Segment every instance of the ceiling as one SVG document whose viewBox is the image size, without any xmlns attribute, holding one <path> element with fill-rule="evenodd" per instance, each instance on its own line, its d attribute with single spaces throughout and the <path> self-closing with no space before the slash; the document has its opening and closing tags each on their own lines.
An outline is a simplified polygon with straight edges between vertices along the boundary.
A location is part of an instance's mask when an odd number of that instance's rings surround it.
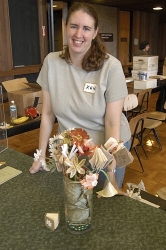
<svg viewBox="0 0 166 250">
<path fill-rule="evenodd" d="M 163 7 L 163 10 L 157 11 L 159 13 L 166 13 L 166 0 L 129 0 L 76 0 L 79 2 L 86 2 L 94 4 L 104 5 L 107 6 L 116 7 L 120 9 L 120 10 L 135 11 L 153 12 L 154 12 L 153 7 L 159 6 Z M 70 0 L 67 2 L 73 2 L 75 1 Z"/>
</svg>

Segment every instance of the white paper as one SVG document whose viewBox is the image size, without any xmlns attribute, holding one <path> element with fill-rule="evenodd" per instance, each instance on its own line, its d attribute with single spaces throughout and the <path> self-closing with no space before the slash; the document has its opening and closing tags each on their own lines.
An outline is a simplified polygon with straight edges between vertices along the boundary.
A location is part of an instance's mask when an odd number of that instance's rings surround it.
<svg viewBox="0 0 166 250">
<path fill-rule="evenodd" d="M 19 170 L 9 166 L 8 166 L 4 167 L 4 168 L 0 170 L 0 185 L 9 180 L 13 178 L 22 173 L 23 172 Z"/>
</svg>

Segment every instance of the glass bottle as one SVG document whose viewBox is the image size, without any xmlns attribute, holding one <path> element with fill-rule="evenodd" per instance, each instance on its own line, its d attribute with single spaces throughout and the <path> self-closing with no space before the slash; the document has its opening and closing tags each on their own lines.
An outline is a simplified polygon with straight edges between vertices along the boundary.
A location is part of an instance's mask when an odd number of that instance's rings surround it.
<svg viewBox="0 0 166 250">
<path fill-rule="evenodd" d="M 10 104 L 10 115 L 11 121 L 15 119 L 17 119 L 17 107 L 13 99 Z"/>
</svg>

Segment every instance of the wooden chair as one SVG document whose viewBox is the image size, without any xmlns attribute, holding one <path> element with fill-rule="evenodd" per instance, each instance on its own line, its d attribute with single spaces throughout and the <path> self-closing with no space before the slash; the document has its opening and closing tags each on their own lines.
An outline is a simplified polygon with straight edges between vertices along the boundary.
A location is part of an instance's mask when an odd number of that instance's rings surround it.
<svg viewBox="0 0 166 250">
<path fill-rule="evenodd" d="M 133 109 L 137 107 L 138 105 L 138 99 L 136 95 L 134 94 L 129 94 L 125 97 L 123 111 L 128 120 L 129 121 L 133 116 Z"/>
<path fill-rule="evenodd" d="M 162 124 L 162 121 L 155 119 L 149 119 L 148 116 L 149 112 L 145 112 L 144 114 L 146 117 L 144 124 L 144 130 L 147 129 L 149 130 L 149 134 L 148 132 L 149 135 L 151 131 L 152 131 L 154 135 L 160 149 L 162 149 L 162 146 L 157 132 L 156 128 Z"/>
<path fill-rule="evenodd" d="M 134 116 L 135 116 L 142 113 L 146 112 L 148 109 L 149 97 L 150 99 L 152 89 L 146 89 L 142 90 L 140 93 L 139 91 L 138 98 L 138 105 L 137 107 L 133 109 L 133 112 Z"/>
<path fill-rule="evenodd" d="M 137 146 L 141 146 L 146 157 L 146 159 L 148 158 L 142 142 L 144 129 L 144 120 L 146 119 L 146 115 L 142 114 L 141 114 L 131 118 L 131 120 L 129 122 L 132 138 L 131 136 L 131 143 L 130 152 L 133 148 L 135 152 L 139 161 L 140 165 L 142 169 L 142 172 L 144 172 L 144 169 L 138 152 L 137 147 Z"/>
<path fill-rule="evenodd" d="M 147 129 L 149 129 L 149 133 L 152 131 L 158 144 L 160 149 L 162 149 L 162 146 L 160 142 L 158 134 L 156 128 L 162 124 L 162 121 L 165 121 L 166 117 L 166 114 L 162 112 L 156 111 L 150 112 L 148 111 L 148 107 L 149 99 L 151 95 L 151 89 L 146 89 L 142 91 L 141 91 L 138 96 L 138 107 L 137 107 L 133 110 L 133 114 L 134 112 L 136 116 L 137 115 L 141 113 L 145 113 L 146 111 L 146 119 L 144 125 L 144 130 Z"/>
<path fill-rule="evenodd" d="M 148 111 L 147 113 L 147 117 L 150 119 L 152 119 L 166 122 L 166 113 L 158 111 L 150 111 L 152 112 Z"/>
</svg>

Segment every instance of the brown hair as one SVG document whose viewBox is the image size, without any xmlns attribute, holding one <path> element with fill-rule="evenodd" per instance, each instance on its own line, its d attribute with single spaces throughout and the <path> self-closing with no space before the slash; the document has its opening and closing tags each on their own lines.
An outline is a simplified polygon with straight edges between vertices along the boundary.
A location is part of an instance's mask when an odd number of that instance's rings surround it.
<svg viewBox="0 0 166 250">
<path fill-rule="evenodd" d="M 96 71 L 100 69 L 103 65 L 105 60 L 109 57 L 107 53 L 106 49 L 98 33 L 95 38 L 92 41 L 90 49 L 87 51 L 83 59 L 82 63 L 82 67 L 84 70 L 88 72 L 92 71 Z M 92 6 L 90 4 L 81 2 L 75 2 L 70 8 L 67 16 L 66 23 L 67 26 L 69 19 L 73 12 L 81 10 L 89 15 L 94 19 L 95 25 L 95 30 L 97 29 L 98 25 L 98 16 L 96 12 Z M 68 64 L 71 63 L 70 58 L 70 56 L 68 46 L 66 46 L 66 47 L 60 56 L 62 59 L 66 59 L 65 60 Z"/>
</svg>

